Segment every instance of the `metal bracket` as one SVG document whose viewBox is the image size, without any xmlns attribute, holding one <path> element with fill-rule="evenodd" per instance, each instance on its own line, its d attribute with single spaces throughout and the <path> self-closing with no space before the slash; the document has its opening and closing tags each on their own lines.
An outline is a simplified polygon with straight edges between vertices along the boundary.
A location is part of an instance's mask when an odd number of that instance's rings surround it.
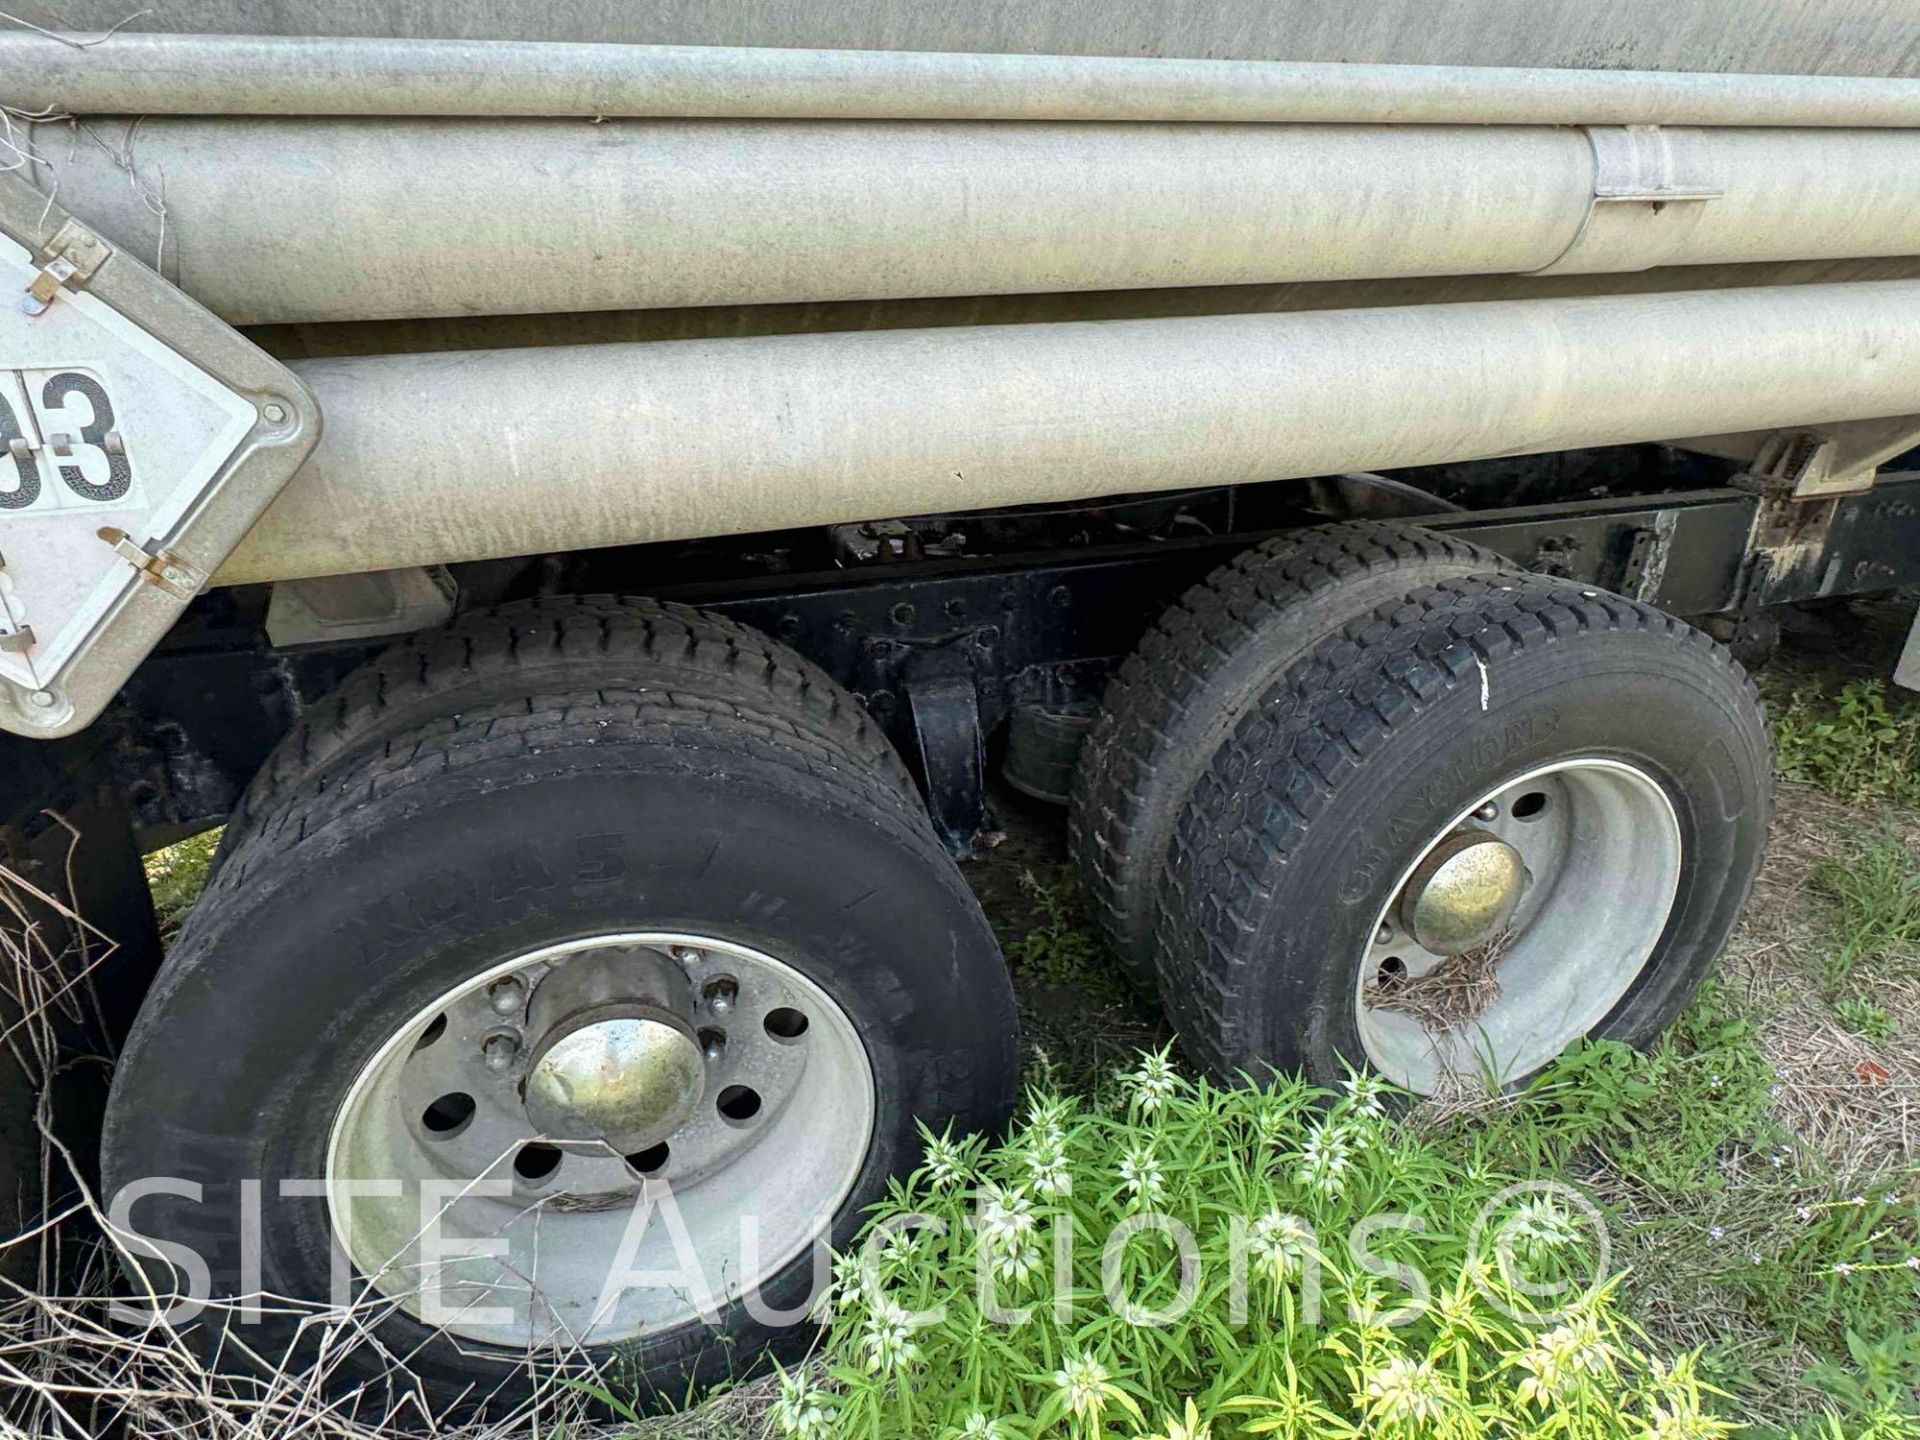
<svg viewBox="0 0 1920 1440">
<path fill-rule="evenodd" d="M 1583 127 L 1593 153 L 1594 177 L 1591 201 L 1579 232 L 1558 258 L 1534 274 L 1619 272 L 1651 269 L 1665 263 L 1697 224 L 1706 202 L 1724 195 L 1724 186 L 1716 179 L 1712 141 L 1705 131 L 1644 126 L 1607 127 Z"/>
<path fill-rule="evenodd" d="M 21 308 L 28 314 L 43 314 L 63 288 L 76 290 L 84 287 L 98 269 L 113 253 L 113 246 L 76 220 L 69 218 L 62 224 L 36 258 L 36 271 L 21 300 Z"/>
<path fill-rule="evenodd" d="M 1773 432 L 1758 438 L 1748 469 L 1733 482 L 1766 498 L 1804 501 L 1865 492 L 1873 487 L 1880 464 L 1920 445 L 1920 416 L 1910 415 L 1841 423 L 1801 430 Z M 1725 451 L 1737 437 L 1702 437 L 1701 448 L 1717 443 Z"/>
<path fill-rule="evenodd" d="M 109 526 L 98 530 L 99 538 L 109 544 L 116 554 L 133 566 L 143 579 L 183 601 L 190 600 L 206 582 L 207 575 L 168 551 L 147 548 L 134 541 L 124 530 Z"/>
</svg>

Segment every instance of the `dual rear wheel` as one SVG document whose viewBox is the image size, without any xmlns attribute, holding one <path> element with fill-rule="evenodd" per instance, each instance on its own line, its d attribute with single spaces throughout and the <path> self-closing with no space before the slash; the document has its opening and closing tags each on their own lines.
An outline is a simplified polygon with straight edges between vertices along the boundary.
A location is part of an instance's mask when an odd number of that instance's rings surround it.
<svg viewBox="0 0 1920 1440">
<path fill-rule="evenodd" d="M 825 1256 L 918 1155 L 917 1125 L 991 1131 L 1006 1121 L 1018 1086 L 1014 999 L 992 935 L 889 746 L 854 700 L 806 661 L 751 631 L 673 605 L 594 598 L 511 607 L 404 644 L 348 681 L 268 763 L 230 827 L 218 870 L 147 1001 L 119 1070 L 105 1137 L 108 1194 L 142 1181 L 130 1228 L 201 1262 L 213 1309 L 197 1331 L 232 1364 L 315 1353 L 326 1330 L 258 1294 L 370 1308 L 373 1344 L 333 1348 L 337 1378 L 374 1392 L 417 1385 L 431 1407 L 525 1389 L 528 1355 L 581 1348 L 635 1391 L 675 1398 L 808 1338 L 801 1316 Z M 1119 673 L 1081 762 L 1069 829 L 1098 921 L 1136 983 L 1157 989 L 1191 1054 L 1222 1078 L 1272 1065 L 1326 1080 L 1364 1064 L 1419 1092 L 1469 1067 L 1514 1081 L 1589 1032 L 1644 1041 L 1674 1014 L 1727 932 L 1757 865 L 1767 817 L 1768 746 L 1750 685 L 1722 649 L 1657 612 L 1590 589 L 1513 574 L 1488 553 L 1402 525 L 1307 531 L 1249 552 L 1176 605 Z"/>
</svg>

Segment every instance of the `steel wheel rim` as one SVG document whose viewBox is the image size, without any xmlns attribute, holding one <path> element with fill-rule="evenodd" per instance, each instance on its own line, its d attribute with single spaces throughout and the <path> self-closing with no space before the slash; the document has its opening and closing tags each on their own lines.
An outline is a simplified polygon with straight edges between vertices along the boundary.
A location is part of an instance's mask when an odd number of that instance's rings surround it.
<svg viewBox="0 0 1920 1440">
<path fill-rule="evenodd" d="M 1580 757 L 1536 768 L 1490 789 L 1433 834 L 1398 878 L 1376 915 L 1355 987 L 1355 1017 L 1367 1064 L 1397 1085 L 1429 1095 L 1457 1076 L 1478 1076 L 1504 1086 L 1540 1068 L 1605 1019 L 1644 971 L 1671 915 L 1679 883 L 1683 844 L 1678 818 L 1666 789 L 1638 766 L 1606 757 Z M 1463 831 L 1481 831 L 1519 851 L 1528 873 L 1516 908 L 1492 946 L 1457 957 L 1447 974 L 1434 973 L 1450 959 L 1421 947 L 1405 922 L 1408 884 L 1440 846 Z M 1430 976 L 1440 995 L 1474 993 L 1491 973 L 1498 992 L 1487 1000 L 1462 999 L 1457 1010 L 1426 1002 L 1394 979 L 1398 972 L 1415 982 Z"/>
<path fill-rule="evenodd" d="M 624 932 L 555 944 L 505 960 L 440 995 L 399 1027 L 361 1069 L 337 1110 L 327 1146 L 326 1195 L 335 1241 L 375 1293 L 416 1318 L 464 1339 L 525 1350 L 627 1341 L 691 1322 L 761 1286 L 826 1235 L 864 1166 L 876 1110 L 872 1066 L 851 1020 L 826 992 L 792 966 L 764 952 L 716 937 L 676 932 Z M 532 1130 L 520 1084 L 540 1050 L 540 985 L 583 964 L 624 978 L 630 965 L 656 974 L 664 963 L 685 977 L 695 1013 L 675 1016 L 700 1048 L 705 1074 L 698 1107 L 664 1141 L 665 1154 L 623 1158 L 603 1140 L 555 1139 Z M 513 1064 L 502 1066 L 486 1042 L 518 1027 L 523 1036 Z M 664 1284 L 658 1276 L 683 1270 L 679 1248 L 689 1246 L 701 1264 L 693 1284 Z M 518 982 L 524 994 L 517 1027 L 496 994 Z M 421 1245 L 426 1218 L 436 1220 L 443 1249 L 437 1262 Z M 503 1241 L 504 1257 L 451 1254 L 452 1248 Z M 608 1279 L 616 1268 L 628 1277 L 650 1276 L 614 1293 Z M 453 1104 L 433 1108 L 453 1094 L 472 1097 L 471 1108 Z"/>
</svg>

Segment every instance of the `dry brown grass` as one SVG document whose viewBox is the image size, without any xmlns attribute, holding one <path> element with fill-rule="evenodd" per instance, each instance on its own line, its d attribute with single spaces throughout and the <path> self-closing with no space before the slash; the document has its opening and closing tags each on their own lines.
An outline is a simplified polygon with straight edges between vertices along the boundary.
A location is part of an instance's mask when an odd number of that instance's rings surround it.
<svg viewBox="0 0 1920 1440">
<path fill-rule="evenodd" d="M 1779 1073 L 1774 1116 L 1783 1126 L 1827 1155 L 1838 1174 L 1863 1177 L 1913 1169 L 1920 1161 L 1920 984 L 1910 979 L 1881 979 L 1874 984 L 1874 998 L 1898 1026 L 1891 1038 L 1877 1041 L 1846 1030 L 1820 995 L 1816 978 L 1825 950 L 1834 943 L 1827 906 L 1808 884 L 1818 864 L 1847 853 L 1869 826 L 1885 826 L 1908 836 L 1920 855 L 1920 815 L 1891 809 L 1872 817 L 1803 785 L 1781 786 L 1767 864 L 1722 962 L 1722 971 L 1760 1021 L 1760 1046 Z"/>
</svg>

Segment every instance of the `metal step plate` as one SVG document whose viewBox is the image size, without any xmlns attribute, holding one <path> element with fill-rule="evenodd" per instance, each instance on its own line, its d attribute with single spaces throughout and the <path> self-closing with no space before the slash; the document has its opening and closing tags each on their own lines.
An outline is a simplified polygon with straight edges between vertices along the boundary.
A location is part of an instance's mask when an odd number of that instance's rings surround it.
<svg viewBox="0 0 1920 1440">
<path fill-rule="evenodd" d="M 16 175 L 0 173 L 0 729 L 51 739 L 89 724 L 166 632 L 318 441 L 319 406 L 296 376 L 151 270 L 71 217 Z"/>
</svg>

